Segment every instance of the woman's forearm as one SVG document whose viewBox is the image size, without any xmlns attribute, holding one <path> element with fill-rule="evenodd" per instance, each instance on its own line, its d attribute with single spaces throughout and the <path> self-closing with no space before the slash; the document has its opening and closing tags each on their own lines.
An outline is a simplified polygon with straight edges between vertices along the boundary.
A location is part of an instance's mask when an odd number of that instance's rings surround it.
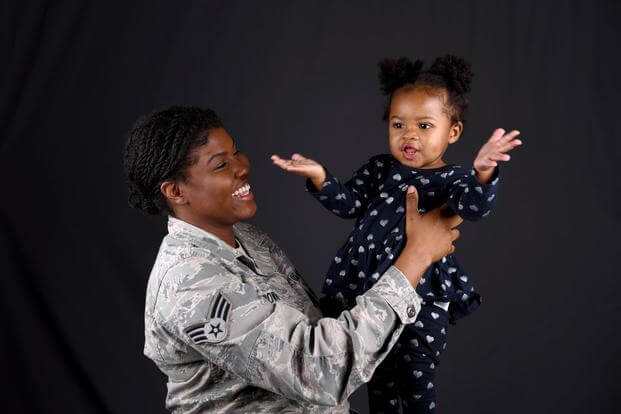
<svg viewBox="0 0 621 414">
<path fill-rule="evenodd" d="M 404 275 L 412 285 L 414 287 L 416 287 L 425 272 L 432 263 L 432 257 L 422 251 L 417 251 L 415 247 L 410 247 L 406 246 L 397 260 L 394 264 Z"/>
</svg>

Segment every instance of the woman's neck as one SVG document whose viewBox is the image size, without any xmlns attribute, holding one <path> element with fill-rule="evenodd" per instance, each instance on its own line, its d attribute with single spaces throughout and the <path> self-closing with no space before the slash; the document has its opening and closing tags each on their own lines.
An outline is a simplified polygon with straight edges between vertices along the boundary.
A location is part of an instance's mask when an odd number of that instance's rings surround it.
<svg viewBox="0 0 621 414">
<path fill-rule="evenodd" d="M 235 238 L 232 225 L 226 229 L 211 229 L 200 227 L 205 230 L 214 235 L 229 245 L 234 248 L 238 246 L 237 245 Z"/>
<path fill-rule="evenodd" d="M 236 247 L 235 235 L 233 229 L 233 225 L 215 225 L 199 218 L 195 217 L 188 217 L 181 214 L 176 217 L 194 226 L 202 229 L 214 235 L 224 242 L 234 248 Z"/>
</svg>

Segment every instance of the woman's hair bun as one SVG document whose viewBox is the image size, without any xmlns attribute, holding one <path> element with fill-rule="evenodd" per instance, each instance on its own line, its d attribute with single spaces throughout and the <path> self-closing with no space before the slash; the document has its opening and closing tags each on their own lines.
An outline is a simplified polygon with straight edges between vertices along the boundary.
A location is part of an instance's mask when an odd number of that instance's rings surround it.
<svg viewBox="0 0 621 414">
<path fill-rule="evenodd" d="M 459 57 L 452 55 L 444 55 L 446 56 L 436 58 L 428 71 L 430 73 L 435 74 L 444 78 L 452 89 L 458 94 L 464 94 L 470 92 L 472 79 L 473 76 L 471 64 Z"/>
<path fill-rule="evenodd" d="M 421 71 L 424 62 L 420 60 L 413 62 L 409 59 L 405 57 L 401 57 L 396 59 L 386 58 L 378 63 L 379 69 L 379 79 L 382 92 L 386 95 L 391 95 L 394 91 L 407 84 L 413 84 L 416 80 Z"/>
<path fill-rule="evenodd" d="M 137 186 L 130 183 L 129 188 L 129 194 L 128 201 L 130 206 L 137 209 L 141 210 L 149 214 L 155 215 L 160 213 L 161 209 L 156 203 L 153 198 L 146 195 L 144 191 Z"/>
</svg>

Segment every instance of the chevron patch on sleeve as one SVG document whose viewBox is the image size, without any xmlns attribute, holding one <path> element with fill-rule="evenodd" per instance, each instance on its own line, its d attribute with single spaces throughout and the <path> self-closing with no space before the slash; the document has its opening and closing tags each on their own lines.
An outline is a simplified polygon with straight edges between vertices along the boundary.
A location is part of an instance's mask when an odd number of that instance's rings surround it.
<svg viewBox="0 0 621 414">
<path fill-rule="evenodd" d="M 228 331 L 228 324 L 231 305 L 230 301 L 218 291 L 210 306 L 206 323 L 202 324 L 193 325 L 185 329 L 185 332 L 195 344 L 212 343 L 218 343 L 222 341 L 226 338 Z"/>
</svg>

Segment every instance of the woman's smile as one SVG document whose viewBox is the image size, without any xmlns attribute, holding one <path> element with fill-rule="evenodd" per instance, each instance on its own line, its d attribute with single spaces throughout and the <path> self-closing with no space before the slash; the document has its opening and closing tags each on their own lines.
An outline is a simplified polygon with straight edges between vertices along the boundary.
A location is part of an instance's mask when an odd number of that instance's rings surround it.
<svg viewBox="0 0 621 414">
<path fill-rule="evenodd" d="M 250 184 L 246 183 L 241 186 L 234 192 L 233 192 L 232 196 L 235 200 L 242 201 L 250 201 L 254 199 Z"/>
</svg>

